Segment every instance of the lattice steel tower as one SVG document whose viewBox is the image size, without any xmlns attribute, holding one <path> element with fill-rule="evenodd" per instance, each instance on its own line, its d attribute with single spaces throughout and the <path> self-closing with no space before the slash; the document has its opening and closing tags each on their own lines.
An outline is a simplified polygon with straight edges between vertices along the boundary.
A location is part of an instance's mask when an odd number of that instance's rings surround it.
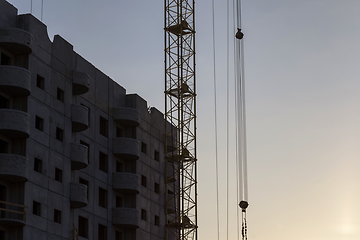
<svg viewBox="0 0 360 240">
<path fill-rule="evenodd" d="M 166 178 L 166 221 L 167 225 L 166 232 L 166 239 L 186 239 L 197 240 L 197 189 L 196 148 L 196 102 L 195 79 L 195 29 L 194 0 L 165 0 L 165 6 L 165 98 L 166 102 L 165 107 L 165 119 L 167 123 L 165 128 Z"/>
</svg>

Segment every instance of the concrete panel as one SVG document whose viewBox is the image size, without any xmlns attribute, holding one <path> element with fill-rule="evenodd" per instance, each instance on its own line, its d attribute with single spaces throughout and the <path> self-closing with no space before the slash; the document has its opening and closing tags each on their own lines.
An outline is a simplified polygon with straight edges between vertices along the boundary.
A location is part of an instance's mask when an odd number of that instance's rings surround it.
<svg viewBox="0 0 360 240">
<path fill-rule="evenodd" d="M 127 160 L 136 160 L 138 159 L 140 155 L 139 151 L 140 147 L 140 143 L 138 140 L 129 138 L 114 138 L 113 141 L 113 153 Z"/>
<path fill-rule="evenodd" d="M 87 199 L 87 186 L 83 184 L 79 183 L 72 182 L 70 185 L 70 207 L 73 208 L 80 208 L 86 206 L 88 202 Z"/>
<path fill-rule="evenodd" d="M 19 155 L 9 154 L 0 154 L 0 178 L 6 181 L 13 182 L 24 182 L 28 180 L 28 159 L 25 157 Z"/>
<path fill-rule="evenodd" d="M 30 115 L 25 112 L 20 111 L 11 109 L 0 109 L 0 133 L 11 138 L 28 138 L 30 133 Z"/>
<path fill-rule="evenodd" d="M 13 53 L 19 55 L 25 54 L 29 54 L 32 52 L 33 36 L 28 32 L 24 30 L 17 28 L 0 28 L 0 46 L 4 47 L 4 48 Z"/>
<path fill-rule="evenodd" d="M 114 190 L 118 190 L 125 194 L 135 194 L 139 193 L 140 179 L 139 175 L 133 173 L 119 172 L 115 172 L 117 173 L 113 173 L 113 182 L 112 180 L 113 188 Z"/>
<path fill-rule="evenodd" d="M 122 108 L 118 108 L 113 110 L 114 117 L 113 117 L 115 121 L 117 121 L 121 124 L 126 127 L 126 126 L 135 127 L 139 125 L 140 123 L 140 112 L 137 110 L 133 108 L 128 108 L 124 107 Z"/>
<path fill-rule="evenodd" d="M 129 208 L 113 208 L 112 211 L 112 223 L 117 226 L 127 228 L 138 228 L 139 226 L 139 213 L 137 209 Z"/>
<path fill-rule="evenodd" d="M 71 146 L 71 169 L 73 170 L 77 170 L 85 168 L 88 166 L 88 147 L 86 146 L 85 145 L 72 143 Z"/>
<path fill-rule="evenodd" d="M 90 79 L 89 75 L 88 75 L 85 73 L 78 71 L 73 71 L 73 81 L 72 85 L 73 89 L 73 93 L 74 95 L 78 95 L 83 94 L 89 91 Z"/>
<path fill-rule="evenodd" d="M 29 71 L 23 68 L 14 66 L 0 66 L 0 89 L 12 95 L 13 96 L 27 96 L 30 94 L 31 88 L 30 84 L 31 82 L 31 75 Z"/>
</svg>

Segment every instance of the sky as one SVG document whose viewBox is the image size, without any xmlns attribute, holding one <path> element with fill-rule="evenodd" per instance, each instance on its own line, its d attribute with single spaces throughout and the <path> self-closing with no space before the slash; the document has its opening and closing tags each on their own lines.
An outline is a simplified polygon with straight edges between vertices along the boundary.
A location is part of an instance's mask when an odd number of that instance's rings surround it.
<svg viewBox="0 0 360 240">
<path fill-rule="evenodd" d="M 244 40 L 246 95 L 249 206 L 247 211 L 249 240 L 360 240 L 360 78 L 360 0 L 242 0 L 242 27 L 245 34 Z M 57 33 L 74 46 L 74 50 L 126 89 L 128 93 L 139 93 L 150 105 L 164 111 L 164 65 L 163 0 L 149 0 L 118 1 L 72 0 L 52 1 L 44 0 L 42 21 L 47 25 L 50 39 Z M 198 239 L 217 240 L 216 185 L 215 172 L 214 95 L 212 19 L 211 1 L 196 0 L 196 65 L 197 87 L 198 201 Z M 229 188 L 226 182 L 227 157 L 226 132 L 226 95 L 234 102 L 234 94 L 226 91 L 227 58 L 226 1 L 215 0 L 215 39 L 218 123 L 219 199 L 220 239 L 238 239 L 236 214 L 237 206 L 235 167 L 234 141 L 229 142 Z M 31 12 L 31 0 L 9 0 L 22 13 Z M 33 0 L 32 14 L 41 19 L 41 0 Z M 233 139 L 234 123 L 233 110 L 230 114 L 230 139 Z M 226 191 L 229 189 L 229 207 L 227 207 Z"/>
</svg>

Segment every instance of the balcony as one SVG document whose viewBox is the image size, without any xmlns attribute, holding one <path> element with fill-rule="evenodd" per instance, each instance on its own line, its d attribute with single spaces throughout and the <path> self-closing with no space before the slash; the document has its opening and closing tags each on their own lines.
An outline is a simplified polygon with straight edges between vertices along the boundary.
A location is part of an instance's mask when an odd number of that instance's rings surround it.
<svg viewBox="0 0 360 240">
<path fill-rule="evenodd" d="M 112 211 L 112 221 L 113 225 L 115 225 L 119 227 L 130 228 L 138 228 L 139 226 L 139 213 L 137 209 L 131 208 L 113 208 Z"/>
<path fill-rule="evenodd" d="M 114 109 L 114 120 L 119 122 L 120 123 L 124 126 L 134 127 L 139 126 L 140 122 L 140 113 L 137 109 L 131 108 L 116 108 L 118 109 Z"/>
<path fill-rule="evenodd" d="M 32 47 L 33 39 L 32 35 L 28 32 L 24 30 L 16 28 L 0 28 L 0 46 L 15 54 L 19 55 L 26 54 L 30 54 L 32 51 Z"/>
<path fill-rule="evenodd" d="M 113 188 L 114 190 L 118 190 L 124 193 L 125 194 L 138 194 L 139 192 L 139 176 L 136 174 L 132 173 L 120 172 L 115 172 L 117 173 L 113 173 Z"/>
<path fill-rule="evenodd" d="M 86 74 L 81 72 L 75 71 L 73 71 L 73 93 L 74 95 L 78 95 L 83 94 L 89 91 L 89 83 L 90 77 Z"/>
<path fill-rule="evenodd" d="M 15 66 L 1 65 L 0 68 L 0 88 L 1 90 L 14 96 L 27 96 L 30 94 L 31 90 L 31 76 L 30 72 L 26 69 L 19 67 Z"/>
<path fill-rule="evenodd" d="M 78 208 L 85 207 L 87 204 L 88 203 L 87 196 L 88 187 L 84 184 L 72 182 L 70 185 L 70 207 L 73 208 Z"/>
<path fill-rule="evenodd" d="M 11 109 L 0 109 L 0 133 L 10 138 L 27 138 L 29 137 L 30 129 L 30 115 L 25 112 L 17 110 Z"/>
<path fill-rule="evenodd" d="M 25 157 L 19 155 L 9 154 L 0 154 L 0 179 L 10 182 L 26 182 L 28 179 L 28 159 Z"/>
<path fill-rule="evenodd" d="M 135 160 L 139 159 L 139 149 L 140 143 L 136 139 L 128 138 L 114 138 L 113 141 L 113 152 L 116 156 L 117 155 L 125 160 Z"/>
<path fill-rule="evenodd" d="M 72 131 L 74 132 L 78 132 L 86 130 L 89 126 L 89 110 L 87 107 L 75 105 L 72 105 Z"/>
<path fill-rule="evenodd" d="M 1 201 L 0 202 L 0 209 L 1 207 L 0 214 L 0 225 L 11 227 L 14 227 L 25 226 L 26 220 L 26 206 L 9 202 Z"/>
<path fill-rule="evenodd" d="M 88 166 L 88 147 L 84 145 L 80 144 L 76 144 L 74 142 L 71 146 L 71 169 L 73 170 L 77 170 L 85 168 Z"/>
</svg>

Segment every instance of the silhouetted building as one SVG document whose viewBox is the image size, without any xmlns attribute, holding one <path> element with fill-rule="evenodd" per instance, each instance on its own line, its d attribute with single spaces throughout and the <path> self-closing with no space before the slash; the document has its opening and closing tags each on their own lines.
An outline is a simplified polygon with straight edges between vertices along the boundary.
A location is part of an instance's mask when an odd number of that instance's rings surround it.
<svg viewBox="0 0 360 240">
<path fill-rule="evenodd" d="M 31 14 L 17 15 L 17 9 L 4 0 L 0 0 L 0 166 L 0 240 L 40 240 L 81 239 L 100 240 L 104 239 L 121 240 L 157 240 L 164 239 L 165 229 L 164 203 L 165 199 L 164 170 L 164 115 L 155 108 L 149 109 L 145 100 L 135 94 L 126 94 L 126 90 L 111 79 L 74 51 L 72 45 L 56 34 L 52 43 L 49 39 L 46 26 Z"/>
</svg>

